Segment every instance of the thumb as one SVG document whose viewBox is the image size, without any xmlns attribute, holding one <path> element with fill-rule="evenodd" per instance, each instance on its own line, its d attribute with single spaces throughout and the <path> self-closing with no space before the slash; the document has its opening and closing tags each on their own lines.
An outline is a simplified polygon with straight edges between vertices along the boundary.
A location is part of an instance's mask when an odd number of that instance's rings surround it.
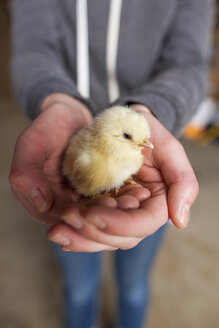
<svg viewBox="0 0 219 328">
<path fill-rule="evenodd" d="M 184 228 L 187 226 L 190 216 L 190 209 L 197 195 L 198 191 L 198 185 L 196 180 L 188 180 L 186 181 L 180 181 L 172 184 L 169 188 L 168 195 L 168 199 L 169 215 L 173 223 L 174 223 L 176 227 L 180 228 Z"/>
<path fill-rule="evenodd" d="M 24 196 L 29 203 L 34 206 L 37 211 L 41 213 L 46 213 L 51 207 L 53 203 L 54 198 L 53 197 L 53 193 L 50 184 L 48 180 L 42 171 L 38 168 L 30 168 L 24 171 L 16 171 L 11 173 L 9 178 L 11 186 L 16 198 L 20 199 L 19 195 L 20 196 Z"/>
<path fill-rule="evenodd" d="M 20 135 L 16 143 L 9 179 L 12 189 L 16 197 L 19 201 L 23 200 L 22 203 L 27 210 L 32 205 L 38 212 L 43 213 L 47 212 L 51 208 L 53 201 L 53 194 L 50 183 L 43 171 L 44 162 L 46 151 L 47 151 L 44 146 L 46 142 L 39 143 L 39 136 L 32 133 L 32 128 L 31 126 Z"/>
<path fill-rule="evenodd" d="M 165 150 L 165 159 L 163 158 L 161 167 L 161 171 L 165 181 L 169 187 L 168 196 L 168 204 L 169 216 L 174 224 L 179 228 L 184 228 L 188 225 L 190 208 L 195 200 L 197 196 L 199 188 L 197 180 L 184 150 L 181 144 L 177 140 L 171 144 L 173 145 L 168 145 Z"/>
</svg>

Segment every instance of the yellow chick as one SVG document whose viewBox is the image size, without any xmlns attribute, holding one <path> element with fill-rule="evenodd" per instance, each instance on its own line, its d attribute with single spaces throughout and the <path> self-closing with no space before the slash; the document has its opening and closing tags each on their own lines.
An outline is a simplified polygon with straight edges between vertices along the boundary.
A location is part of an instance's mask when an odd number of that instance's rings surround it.
<svg viewBox="0 0 219 328">
<path fill-rule="evenodd" d="M 132 175 L 137 173 L 143 164 L 143 155 L 141 151 L 144 146 L 153 148 L 153 144 L 149 141 L 150 135 L 150 130 L 146 118 L 130 108 L 121 106 L 117 106 L 106 110 L 97 116 L 91 126 L 81 129 L 78 134 L 74 135 L 71 139 L 64 158 L 63 167 L 63 173 L 68 178 L 79 194 L 86 196 L 96 196 L 104 192 L 108 192 L 113 189 L 117 189 L 121 187 L 127 179 L 132 178 Z"/>
</svg>

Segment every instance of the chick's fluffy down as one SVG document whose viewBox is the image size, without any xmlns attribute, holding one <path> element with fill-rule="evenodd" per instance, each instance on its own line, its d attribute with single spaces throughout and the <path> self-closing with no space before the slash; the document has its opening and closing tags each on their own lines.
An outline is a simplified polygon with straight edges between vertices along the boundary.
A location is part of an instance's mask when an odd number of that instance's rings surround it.
<svg viewBox="0 0 219 328">
<path fill-rule="evenodd" d="M 103 192 L 112 190 L 112 189 L 121 187 L 126 179 L 132 175 L 137 173 L 143 163 L 143 157 L 139 144 L 150 137 L 150 131 L 146 119 L 141 115 L 129 108 L 120 107 L 113 107 L 105 111 L 96 117 L 92 126 L 84 128 L 71 138 L 69 145 L 66 152 L 63 164 L 63 173 L 68 178 L 79 194 L 86 196 L 94 196 Z"/>
</svg>

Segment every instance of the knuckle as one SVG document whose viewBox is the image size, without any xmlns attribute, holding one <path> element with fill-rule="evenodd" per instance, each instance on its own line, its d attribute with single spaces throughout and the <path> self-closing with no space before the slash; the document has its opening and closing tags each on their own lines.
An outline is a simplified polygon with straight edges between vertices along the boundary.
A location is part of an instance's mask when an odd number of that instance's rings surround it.
<svg viewBox="0 0 219 328">
<path fill-rule="evenodd" d="M 194 176 L 194 178 L 191 183 L 193 192 L 195 195 L 196 197 L 198 195 L 199 191 L 199 184 L 196 178 Z"/>
<path fill-rule="evenodd" d="M 16 191 L 19 191 L 21 186 L 21 174 L 18 172 L 14 172 L 10 174 L 9 178 L 9 182 L 11 186 L 12 189 Z"/>
<path fill-rule="evenodd" d="M 24 131 L 21 133 L 20 134 L 17 139 L 16 142 L 16 146 L 23 143 L 26 139 L 26 131 Z"/>
<path fill-rule="evenodd" d="M 122 250 L 126 250 L 134 248 L 139 242 L 141 240 L 138 240 L 134 239 L 136 240 L 131 240 L 127 242 L 118 248 L 120 248 Z"/>
<path fill-rule="evenodd" d="M 72 251 L 75 252 L 84 252 L 85 250 L 83 249 L 85 248 L 80 245 L 70 244 L 72 245 L 68 248 Z"/>
<path fill-rule="evenodd" d="M 127 250 L 133 248 L 129 246 L 120 246 L 119 248 L 122 250 Z"/>
<path fill-rule="evenodd" d="M 70 238 L 69 237 L 68 235 L 69 240 L 70 240 L 70 244 L 66 246 L 61 246 L 61 248 L 65 251 L 71 251 L 78 252 L 82 251 L 82 248 L 80 243 L 78 243 L 74 242 L 74 239 Z"/>
<path fill-rule="evenodd" d="M 70 247 L 61 247 L 63 251 L 68 252 L 73 251 Z"/>
<path fill-rule="evenodd" d="M 169 146 L 173 151 L 176 150 L 184 153 L 184 148 L 180 141 L 179 141 L 175 138 L 171 138 L 171 140 L 169 142 Z"/>
</svg>

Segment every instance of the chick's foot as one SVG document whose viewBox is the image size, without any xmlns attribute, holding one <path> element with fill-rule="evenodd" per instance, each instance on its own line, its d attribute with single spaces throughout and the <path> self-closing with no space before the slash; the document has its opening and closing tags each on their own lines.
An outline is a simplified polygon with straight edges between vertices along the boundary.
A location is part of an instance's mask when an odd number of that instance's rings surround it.
<svg viewBox="0 0 219 328">
<path fill-rule="evenodd" d="M 124 184 L 129 184 L 133 185 L 137 184 L 133 179 L 132 175 L 130 178 L 124 181 Z"/>
</svg>

